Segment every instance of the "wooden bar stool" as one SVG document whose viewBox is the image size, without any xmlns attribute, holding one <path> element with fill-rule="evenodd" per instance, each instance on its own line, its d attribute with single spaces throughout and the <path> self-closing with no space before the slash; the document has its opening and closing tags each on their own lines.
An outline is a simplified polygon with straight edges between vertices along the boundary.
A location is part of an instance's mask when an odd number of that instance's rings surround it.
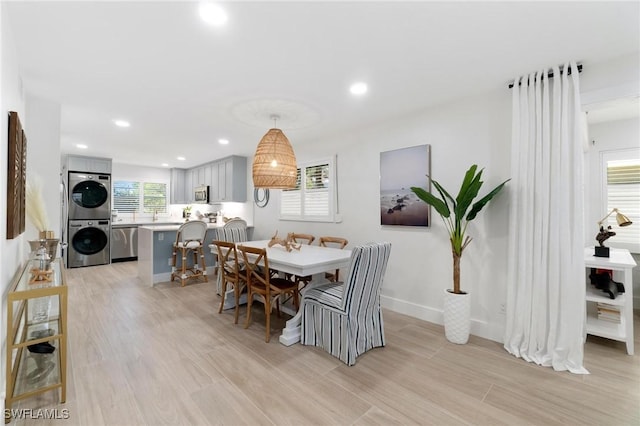
<svg viewBox="0 0 640 426">
<path fill-rule="evenodd" d="M 202 221 L 195 220 L 184 223 L 178 230 L 176 236 L 176 241 L 173 245 L 171 282 L 177 277 L 180 281 L 183 287 L 188 279 L 202 277 L 206 283 L 208 281 L 203 248 L 208 225 Z M 189 251 L 193 254 L 193 260 L 191 265 L 189 265 L 188 258 Z M 180 255 L 181 262 L 180 267 L 177 266 L 178 251 Z"/>
</svg>

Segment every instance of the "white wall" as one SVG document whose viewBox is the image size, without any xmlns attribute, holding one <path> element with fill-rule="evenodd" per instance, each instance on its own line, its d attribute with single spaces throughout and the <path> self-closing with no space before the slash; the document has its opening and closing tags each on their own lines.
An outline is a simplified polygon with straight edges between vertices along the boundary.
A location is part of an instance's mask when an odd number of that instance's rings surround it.
<svg viewBox="0 0 640 426">
<path fill-rule="evenodd" d="M 27 180 L 32 182 L 39 181 L 42 188 L 42 194 L 49 225 L 48 230 L 54 231 L 55 238 L 61 238 L 61 216 L 60 167 L 59 163 L 60 153 L 60 107 L 58 103 L 42 99 L 28 94 L 26 98 L 26 115 L 29 120 L 29 126 L 24 128 L 28 139 L 27 146 Z M 38 238 L 38 230 L 32 225 L 27 216 L 27 224 L 25 235 L 26 241 Z"/>
<path fill-rule="evenodd" d="M 23 235 L 11 240 L 7 240 L 6 225 L 7 216 L 6 205 L 7 193 L 6 176 L 8 164 L 8 154 L 7 150 L 8 142 L 8 111 L 17 111 L 24 128 L 29 124 L 25 112 L 22 88 L 14 42 L 7 16 L 3 11 L 3 2 L 0 2 L 0 128 L 5 130 L 0 132 L 0 146 L 4 147 L 0 151 L 0 173 L 6 174 L 0 180 L 0 203 L 6 207 L 0 210 L 0 293 L 2 297 L 0 304 L 0 332 L 1 340 L 0 357 L 1 361 L 0 370 L 0 383 L 4 391 L 5 373 L 6 333 L 4 309 L 6 304 L 6 297 L 9 284 L 25 259 L 25 254 L 22 248 L 25 243 Z M 4 399 L 0 397 L 0 408 L 4 409 Z"/>
<path fill-rule="evenodd" d="M 379 216 L 379 154 L 383 151 L 423 144 L 431 144 L 432 176 L 456 194 L 467 167 L 475 163 L 484 168 L 485 193 L 509 176 L 510 134 L 510 92 L 506 89 L 430 109 L 411 116 L 389 121 L 368 129 L 336 137 L 332 140 L 294 146 L 298 162 L 302 162 L 337 154 L 339 203 L 343 221 L 337 224 L 281 221 L 277 220 L 278 196 L 280 191 L 274 190 L 273 200 L 263 209 L 255 209 L 255 238 L 269 238 L 277 228 L 281 236 L 291 232 L 307 232 L 317 236 L 329 235 L 346 237 L 352 246 L 370 241 L 391 241 L 392 251 L 382 292 L 384 306 L 437 323 L 442 323 L 441 307 L 444 290 L 452 285 L 452 258 L 446 230 L 437 214 L 430 229 L 381 227 Z M 469 233 L 474 239 L 462 259 L 462 288 L 472 293 L 472 333 L 497 340 L 502 340 L 504 316 L 499 313 L 500 304 L 505 302 L 508 204 L 508 189 L 494 200 L 469 227 Z"/>
</svg>

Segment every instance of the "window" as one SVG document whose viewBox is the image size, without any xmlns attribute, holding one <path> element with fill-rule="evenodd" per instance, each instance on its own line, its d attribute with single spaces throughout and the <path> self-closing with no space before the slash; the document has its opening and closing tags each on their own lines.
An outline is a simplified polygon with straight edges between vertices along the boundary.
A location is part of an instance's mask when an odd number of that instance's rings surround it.
<svg viewBox="0 0 640 426">
<path fill-rule="evenodd" d="M 320 221 L 331 222 L 336 220 L 335 210 L 336 202 L 336 187 L 334 167 L 334 161 L 332 158 L 299 165 L 297 176 L 297 183 L 295 189 L 281 190 L 280 205 L 280 219 L 287 220 Z"/>
<path fill-rule="evenodd" d="M 168 185 L 166 183 L 152 182 L 124 181 L 114 181 L 113 186 L 113 207 L 120 213 L 141 213 L 145 214 L 162 213 L 167 213 L 167 189 Z"/>
<path fill-rule="evenodd" d="M 603 162 L 606 167 L 606 199 L 607 211 L 602 216 L 616 208 L 633 222 L 632 226 L 618 227 L 614 214 L 609 217 L 605 226 L 610 224 L 616 236 L 610 240 L 610 245 L 628 249 L 634 253 L 640 253 L 640 156 L 637 150 L 624 150 L 603 153 Z"/>
</svg>

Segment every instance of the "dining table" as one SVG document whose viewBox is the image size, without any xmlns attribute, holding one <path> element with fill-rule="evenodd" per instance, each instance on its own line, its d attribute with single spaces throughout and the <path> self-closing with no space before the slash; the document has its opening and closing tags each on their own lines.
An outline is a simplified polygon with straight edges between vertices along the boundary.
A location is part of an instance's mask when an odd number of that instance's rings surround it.
<svg viewBox="0 0 640 426">
<path fill-rule="evenodd" d="M 302 245 L 297 249 L 287 250 L 282 246 L 278 245 L 268 246 L 270 240 L 256 240 L 237 243 L 237 247 L 241 245 L 257 248 L 266 248 L 269 268 L 285 274 L 291 274 L 299 276 L 313 276 L 311 281 L 302 291 L 302 295 L 306 290 L 327 282 L 324 272 L 348 267 L 350 262 L 351 250 L 309 245 Z M 300 341 L 301 331 L 301 311 L 298 311 L 286 324 L 279 339 L 280 343 L 286 346 L 290 346 Z M 227 304 L 226 300 L 230 297 L 234 307 L 233 289 L 221 296 L 225 298 L 225 307 Z M 210 245 L 212 253 L 216 253 L 216 245 Z"/>
</svg>

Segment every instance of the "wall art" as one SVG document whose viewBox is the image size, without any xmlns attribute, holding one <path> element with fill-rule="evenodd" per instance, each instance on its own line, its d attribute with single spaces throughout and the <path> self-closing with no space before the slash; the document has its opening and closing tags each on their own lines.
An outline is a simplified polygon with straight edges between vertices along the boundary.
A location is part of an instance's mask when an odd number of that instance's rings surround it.
<svg viewBox="0 0 640 426">
<path fill-rule="evenodd" d="M 420 145 L 380 153 L 380 215 L 381 225 L 391 225 L 428 227 L 430 223 L 430 206 L 422 201 L 409 189 L 413 186 L 425 188 L 430 188 L 429 181 L 427 177 L 430 173 L 430 145 Z"/>
<path fill-rule="evenodd" d="M 27 140 L 21 125 L 17 112 L 9 112 L 8 147 L 7 197 L 7 239 L 14 239 L 25 231 L 25 204 Z"/>
</svg>

